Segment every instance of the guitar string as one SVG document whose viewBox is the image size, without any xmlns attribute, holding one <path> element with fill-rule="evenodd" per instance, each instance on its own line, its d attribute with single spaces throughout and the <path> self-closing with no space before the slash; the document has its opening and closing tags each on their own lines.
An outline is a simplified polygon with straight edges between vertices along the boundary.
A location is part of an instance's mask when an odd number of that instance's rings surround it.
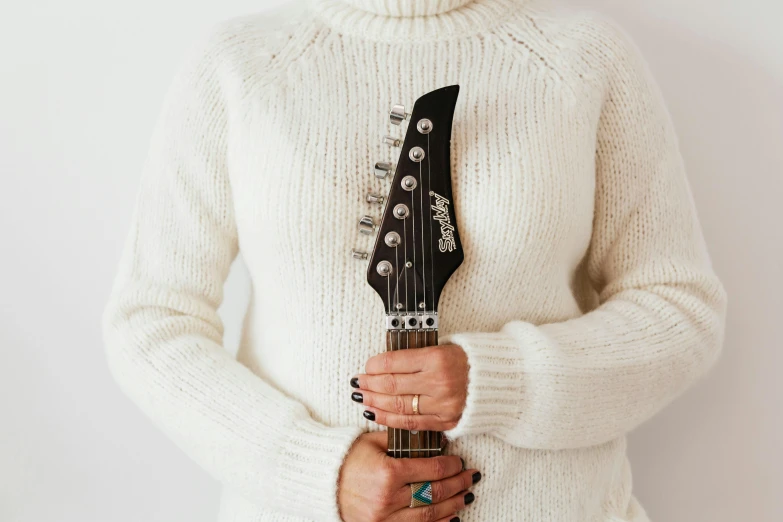
<svg viewBox="0 0 783 522">
<path fill-rule="evenodd" d="M 418 298 L 416 274 L 417 266 L 416 251 L 417 247 L 416 232 L 415 189 L 410 191 L 411 199 L 411 217 L 412 239 L 413 263 L 412 271 L 414 287 L 413 298 L 413 313 L 415 318 L 418 308 L 417 302 Z M 419 348 L 419 327 L 414 332 L 414 348 Z M 420 448 L 421 434 L 417 430 L 416 435 L 417 448 Z M 408 347 L 410 347 L 410 333 L 408 333 Z M 421 190 L 421 179 L 418 180 L 419 190 Z M 409 432 L 409 442 L 411 434 Z M 421 161 L 419 164 L 421 170 Z M 409 443 L 409 449 L 412 447 Z M 422 260 L 423 263 L 423 255 Z"/>
<path fill-rule="evenodd" d="M 419 182 L 420 204 L 420 210 L 422 214 L 420 226 L 421 226 L 422 266 L 423 292 L 423 313 L 427 314 L 426 302 L 427 304 L 426 294 L 427 290 L 426 275 L 426 267 L 425 260 L 426 258 L 424 246 L 424 214 L 423 193 L 424 189 L 423 176 L 423 167 L 421 161 L 419 164 Z M 430 431 L 426 430 L 426 448 L 428 452 L 430 449 Z M 428 336 L 425 330 L 424 335 L 424 344 L 426 347 Z M 419 442 L 418 447 L 421 448 L 421 434 L 419 434 Z M 417 345 L 421 347 L 418 337 L 418 330 L 417 333 Z M 425 157 L 425 158 L 429 165 L 429 153 Z M 421 327 L 426 327 L 426 324 L 422 324 Z"/>
<path fill-rule="evenodd" d="M 387 282 L 387 303 L 388 309 L 391 313 L 391 299 L 390 276 L 386 278 Z M 392 332 L 387 329 L 387 344 L 391 351 L 394 351 Z M 393 444 L 391 449 L 394 457 L 396 450 L 396 431 L 392 429 L 392 436 Z"/>
<path fill-rule="evenodd" d="M 408 261 L 407 252 L 407 224 L 408 218 L 402 220 L 403 222 L 403 235 L 404 273 L 405 278 L 404 282 L 405 290 L 405 307 L 404 305 L 405 312 L 408 312 L 409 305 L 408 284 L 408 274 L 407 265 Z M 406 349 L 409 348 L 409 336 L 407 330 L 404 336 L 406 343 Z M 408 452 L 410 452 L 410 433 L 408 430 Z M 402 436 L 404 436 L 403 432 Z"/>
<path fill-rule="evenodd" d="M 398 246 L 395 246 L 395 273 L 396 287 L 395 300 L 399 303 L 399 250 Z M 394 451 L 395 457 L 397 452 L 397 443 L 398 435 L 399 433 L 400 445 L 400 458 L 402 455 L 402 447 L 401 432 L 395 428 L 394 431 Z M 395 348 L 399 350 L 400 344 L 400 331 L 398 328 L 397 333 L 397 339 L 396 346 L 393 346 L 393 351 Z M 395 310 L 396 308 L 396 302 L 395 304 Z"/>
<path fill-rule="evenodd" d="M 434 294 L 435 290 L 434 273 L 434 255 L 432 243 L 434 238 L 432 228 L 432 214 L 431 197 L 428 197 L 428 206 L 429 214 L 428 225 L 430 241 L 429 240 L 430 248 L 431 286 L 432 296 L 430 303 L 432 315 L 435 315 L 435 303 Z M 430 155 L 430 132 L 427 135 L 427 151 L 426 156 L 428 159 L 427 165 L 428 169 L 428 180 L 427 185 L 428 195 L 432 191 L 431 180 L 431 162 L 429 161 Z M 429 432 L 428 433 L 428 448 L 432 448 Z M 436 442 L 439 439 L 438 435 L 435 435 Z M 422 215 L 424 211 L 422 207 Z"/>
<path fill-rule="evenodd" d="M 408 435 L 408 447 L 407 449 L 409 457 L 412 456 L 411 432 L 410 430 L 406 430 Z M 405 334 L 406 342 L 406 349 L 410 349 L 410 331 L 406 329 L 406 336 Z"/>
<path fill-rule="evenodd" d="M 435 289 L 434 276 L 434 253 L 433 249 L 432 212 L 431 198 L 428 206 L 429 216 L 428 225 L 430 236 L 430 256 L 431 278 L 431 285 L 432 295 L 431 304 L 433 315 L 435 312 L 435 304 L 434 293 Z M 432 193 L 431 178 L 431 164 L 428 160 L 428 191 Z M 427 133 L 427 158 L 430 154 L 430 135 Z"/>
</svg>

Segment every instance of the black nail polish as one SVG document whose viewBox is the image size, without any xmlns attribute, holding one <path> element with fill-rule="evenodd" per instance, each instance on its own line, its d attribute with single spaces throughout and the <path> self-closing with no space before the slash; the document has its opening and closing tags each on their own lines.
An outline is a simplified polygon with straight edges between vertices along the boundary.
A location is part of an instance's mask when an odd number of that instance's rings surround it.
<svg viewBox="0 0 783 522">
<path fill-rule="evenodd" d="M 354 388 L 358 388 L 360 387 L 359 384 L 358 377 L 353 377 L 350 381 L 350 385 Z"/>
<path fill-rule="evenodd" d="M 474 484 L 478 483 L 481 479 L 482 477 L 480 472 L 475 472 L 472 476 L 472 480 L 473 484 Z"/>
<path fill-rule="evenodd" d="M 466 494 L 464 498 L 465 504 L 468 505 L 472 503 L 475 499 L 475 495 L 471 492 L 470 492 Z"/>
<path fill-rule="evenodd" d="M 450 522 L 460 522 L 460 518 L 459 517 L 455 517 L 451 519 Z"/>
<path fill-rule="evenodd" d="M 462 467 L 463 472 L 466 468 L 465 462 L 463 458 L 460 457 L 461 462 L 462 466 Z"/>
<path fill-rule="evenodd" d="M 363 401 L 363 396 L 361 393 L 357 392 L 353 392 L 351 396 L 351 399 L 356 402 L 358 403 L 362 403 Z"/>
<path fill-rule="evenodd" d="M 363 412 L 363 416 L 369 420 L 372 421 L 376 420 L 375 419 L 375 413 L 368 410 L 367 410 Z"/>
</svg>

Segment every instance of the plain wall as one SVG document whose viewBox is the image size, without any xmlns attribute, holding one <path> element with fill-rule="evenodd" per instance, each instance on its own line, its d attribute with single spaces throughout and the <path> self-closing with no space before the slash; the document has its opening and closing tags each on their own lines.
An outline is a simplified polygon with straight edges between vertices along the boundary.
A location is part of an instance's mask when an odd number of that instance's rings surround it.
<svg viewBox="0 0 783 522">
<path fill-rule="evenodd" d="M 25 2 L 3 1 L 0 16 L 0 306 L 0 521 L 118 522 L 211 521 L 217 516 L 219 484 L 189 460 L 123 396 L 107 372 L 99 324 L 124 240 L 152 127 L 174 70 L 195 38 L 220 19 L 269 7 L 266 0 L 97 2 L 88 0 Z M 610 14 L 628 30 L 643 52 L 661 86 L 678 129 L 699 214 L 717 272 L 723 277 L 730 299 L 726 344 L 722 359 L 708 378 L 630 437 L 636 493 L 655 522 L 776 522 L 782 520 L 783 462 L 781 415 L 783 352 L 779 336 L 783 307 L 782 246 L 783 202 L 783 38 L 779 30 L 783 9 L 777 0 L 571 0 Z M 223 314 L 227 326 L 226 345 L 235 346 L 246 299 L 247 275 L 238 263 L 229 280 Z"/>
</svg>

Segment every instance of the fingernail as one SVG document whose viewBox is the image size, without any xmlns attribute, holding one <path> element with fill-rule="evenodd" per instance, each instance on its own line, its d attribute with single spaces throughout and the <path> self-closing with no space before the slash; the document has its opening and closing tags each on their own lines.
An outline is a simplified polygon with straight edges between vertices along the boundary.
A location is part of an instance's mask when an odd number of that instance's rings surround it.
<svg viewBox="0 0 783 522">
<path fill-rule="evenodd" d="M 362 403 L 363 401 L 363 396 L 361 393 L 357 392 L 353 392 L 351 396 L 351 399 L 356 402 L 358 403 Z"/>
<path fill-rule="evenodd" d="M 480 472 L 475 472 L 472 476 L 472 480 L 473 484 L 474 484 L 478 483 L 481 479 L 482 477 Z"/>
<path fill-rule="evenodd" d="M 472 503 L 475 499 L 475 495 L 471 492 L 470 492 L 466 494 L 464 498 L 465 504 L 468 505 Z"/>
<path fill-rule="evenodd" d="M 360 387 L 359 384 L 358 377 L 353 377 L 350 381 L 350 385 L 354 388 L 358 388 Z"/>
<path fill-rule="evenodd" d="M 375 413 L 368 410 L 367 410 L 363 412 L 363 416 L 369 420 L 372 421 L 376 420 L 375 419 Z"/>
<path fill-rule="evenodd" d="M 466 468 L 465 462 L 463 458 L 460 457 L 461 462 L 462 466 L 462 467 L 463 472 Z"/>
<path fill-rule="evenodd" d="M 460 522 L 460 518 L 459 517 L 455 517 L 451 519 L 450 522 Z"/>
</svg>

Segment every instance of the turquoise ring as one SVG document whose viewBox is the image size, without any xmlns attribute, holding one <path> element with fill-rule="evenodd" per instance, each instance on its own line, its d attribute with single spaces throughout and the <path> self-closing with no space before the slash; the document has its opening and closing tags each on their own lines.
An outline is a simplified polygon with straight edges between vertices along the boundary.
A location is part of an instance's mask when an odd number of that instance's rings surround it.
<svg viewBox="0 0 783 522">
<path fill-rule="evenodd" d="M 432 504 L 432 487 L 431 482 L 410 483 L 411 492 L 412 496 L 410 506 L 411 508 L 428 505 Z"/>
</svg>

